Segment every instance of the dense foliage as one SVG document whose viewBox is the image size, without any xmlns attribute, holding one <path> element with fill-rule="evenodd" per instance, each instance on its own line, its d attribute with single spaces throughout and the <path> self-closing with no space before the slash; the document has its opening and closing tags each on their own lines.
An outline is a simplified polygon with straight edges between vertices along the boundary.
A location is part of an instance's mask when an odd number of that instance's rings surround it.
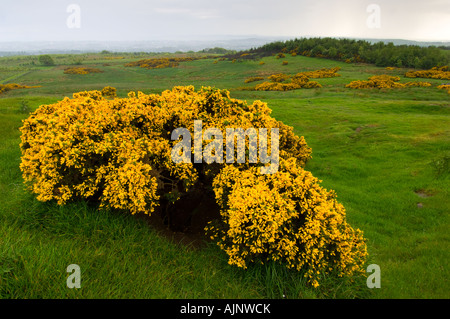
<svg viewBox="0 0 450 319">
<path fill-rule="evenodd" d="M 291 40 L 274 42 L 249 50 L 253 57 L 258 57 L 276 54 L 282 52 L 305 56 L 320 57 L 349 62 L 363 62 L 370 63 L 380 66 L 387 66 L 406 67 L 426 69 L 436 66 L 444 66 L 449 64 L 450 60 L 450 54 L 443 49 L 433 46 L 427 47 L 423 47 L 415 45 L 397 45 L 381 42 L 373 43 L 363 40 L 337 39 L 330 38 L 303 38 Z"/>
<path fill-rule="evenodd" d="M 78 92 L 54 104 L 41 106 L 25 120 L 21 129 L 21 168 L 25 181 L 40 201 L 55 201 L 60 204 L 79 199 L 100 201 L 100 205 L 132 213 L 152 214 L 163 198 L 175 204 L 181 197 L 186 198 L 202 184 L 213 189 L 220 210 L 221 220 L 211 221 L 207 229 L 210 235 L 228 255 L 230 264 L 245 267 L 252 262 L 279 261 L 292 268 L 305 270 L 311 285 L 318 286 L 321 274 L 336 270 L 341 276 L 362 272 L 366 254 L 366 247 L 361 232 L 353 229 L 346 223 L 344 207 L 336 201 L 334 193 L 321 187 L 318 180 L 302 168 L 311 156 L 311 150 L 303 138 L 294 134 L 293 129 L 270 116 L 271 111 L 265 102 L 255 101 L 251 104 L 230 97 L 229 91 L 206 87 L 196 91 L 191 85 L 164 91 L 160 94 L 129 93 L 127 98 L 116 98 L 114 88 L 106 88 L 101 91 Z M 279 130 L 279 171 L 273 174 L 260 174 L 259 170 L 264 164 L 259 161 L 253 163 L 247 157 L 243 163 L 174 163 L 171 152 L 178 141 L 171 138 L 171 132 L 180 127 L 188 129 L 194 139 L 194 120 L 202 120 L 203 129 L 214 128 L 224 131 L 228 128 L 262 128 Z M 192 158 L 197 154 L 194 145 L 191 150 Z M 209 142 L 203 139 L 203 147 Z M 271 136 L 270 143 L 275 143 Z"/>
<path fill-rule="evenodd" d="M 229 263 L 245 268 L 251 262 L 280 261 L 297 270 L 307 269 L 305 275 L 313 286 L 319 286 L 320 276 L 334 270 L 341 276 L 363 272 L 362 266 L 367 255 L 365 242 L 361 231 L 352 229 L 345 221 L 345 208 L 337 202 L 333 191 L 328 191 L 320 186 L 318 179 L 295 163 L 295 158 L 281 159 L 281 168 L 277 173 L 270 175 L 258 175 L 254 167 L 243 171 L 232 166 L 226 167 L 215 177 L 213 185 L 217 200 L 221 208 L 222 219 L 217 223 L 211 223 L 208 229 L 218 244 L 229 256 Z"/>
<path fill-rule="evenodd" d="M 51 66 L 55 65 L 53 58 L 49 55 L 40 55 L 38 59 L 39 59 L 39 62 L 45 66 Z"/>
</svg>

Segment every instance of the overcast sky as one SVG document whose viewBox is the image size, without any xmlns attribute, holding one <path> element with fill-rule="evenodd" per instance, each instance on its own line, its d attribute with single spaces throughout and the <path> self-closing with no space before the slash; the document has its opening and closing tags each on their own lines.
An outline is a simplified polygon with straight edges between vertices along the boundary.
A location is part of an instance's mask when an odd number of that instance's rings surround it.
<svg viewBox="0 0 450 319">
<path fill-rule="evenodd" d="M 433 41 L 450 41 L 450 0 L 262 0 L 197 0 L 191 1 L 171 0 L 167 1 L 121 0 L 0 0 L 0 41 L 50 41 L 99 40 L 156 40 L 166 39 L 175 40 L 192 38 L 201 40 L 206 37 L 233 35 L 289 36 L 294 37 L 314 36 L 382 38 Z M 70 4 L 74 4 L 81 10 L 66 12 Z M 379 9 L 379 16 L 375 9 L 367 12 L 369 4 L 375 4 Z"/>
</svg>

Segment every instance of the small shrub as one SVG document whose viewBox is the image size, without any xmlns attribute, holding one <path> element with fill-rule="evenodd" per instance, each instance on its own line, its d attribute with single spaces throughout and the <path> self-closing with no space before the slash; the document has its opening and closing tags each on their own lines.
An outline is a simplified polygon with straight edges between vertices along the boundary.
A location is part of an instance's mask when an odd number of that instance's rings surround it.
<svg viewBox="0 0 450 319">
<path fill-rule="evenodd" d="M 334 67 L 336 68 L 332 68 L 326 69 L 328 68 L 323 68 L 319 70 L 303 72 L 298 73 L 298 75 L 303 75 L 309 78 L 326 78 L 337 77 L 342 76 L 336 72 L 340 70 L 340 67 Z"/>
<path fill-rule="evenodd" d="M 148 69 L 157 69 L 177 67 L 178 66 L 180 62 L 184 62 L 197 60 L 199 58 L 187 57 L 184 57 L 180 58 L 158 58 L 144 59 L 132 62 L 126 63 L 125 66 L 128 67 L 135 67 L 137 66 Z"/>
<path fill-rule="evenodd" d="M 117 97 L 116 88 L 108 86 L 106 87 L 104 87 L 101 92 L 102 96 L 105 97 L 113 98 Z"/>
<path fill-rule="evenodd" d="M 447 91 L 450 95 L 450 84 L 445 84 L 437 86 L 438 90 L 439 89 L 447 90 Z"/>
<path fill-rule="evenodd" d="M 256 85 L 255 90 L 264 91 L 285 91 L 298 89 L 305 88 L 320 88 L 322 87 L 319 83 L 314 81 L 310 81 L 308 77 L 301 73 L 299 73 L 292 77 L 286 74 L 281 73 L 279 74 L 275 74 L 268 77 L 271 82 L 264 82 L 260 84 Z"/>
<path fill-rule="evenodd" d="M 357 80 L 350 83 L 345 86 L 348 88 L 358 89 L 375 88 L 381 89 L 383 88 L 387 89 L 394 88 L 403 88 L 412 86 L 427 87 L 431 86 L 431 83 L 427 82 L 412 82 L 400 83 L 400 77 L 396 76 L 383 75 L 374 76 L 370 77 L 367 81 Z"/>
<path fill-rule="evenodd" d="M 7 84 L 0 84 L 0 94 L 1 94 L 8 91 L 18 89 L 35 88 L 41 87 L 39 86 L 32 86 L 22 85 L 15 83 L 9 83 Z"/>
<path fill-rule="evenodd" d="M 38 59 L 39 59 L 39 62 L 45 66 L 51 66 L 55 65 L 53 58 L 49 55 L 40 55 Z"/>
<path fill-rule="evenodd" d="M 79 74 L 83 75 L 93 73 L 99 73 L 104 72 L 101 70 L 96 68 L 84 67 L 69 67 L 64 70 L 64 74 Z"/>
<path fill-rule="evenodd" d="M 274 74 L 268 77 L 269 80 L 273 82 L 279 83 L 284 82 L 290 79 L 290 76 L 286 74 L 282 73 L 277 73 L 279 74 Z"/>
<path fill-rule="evenodd" d="M 411 78 L 424 78 L 441 79 L 450 80 L 450 73 L 448 65 L 443 67 L 432 67 L 434 68 L 428 70 L 410 71 L 406 72 L 405 76 Z"/>
</svg>

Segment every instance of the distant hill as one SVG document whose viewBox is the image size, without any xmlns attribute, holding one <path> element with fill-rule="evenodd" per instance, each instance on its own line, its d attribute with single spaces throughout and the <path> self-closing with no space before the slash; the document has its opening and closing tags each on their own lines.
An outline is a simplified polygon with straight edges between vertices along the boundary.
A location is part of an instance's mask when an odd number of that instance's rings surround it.
<svg viewBox="0 0 450 319">
<path fill-rule="evenodd" d="M 238 51 L 260 46 L 273 41 L 287 40 L 287 37 L 255 37 L 219 37 L 215 39 L 208 38 L 187 40 L 160 40 L 138 41 L 84 41 L 64 42 L 60 41 L 32 42 L 0 42 L 0 56 L 11 55 L 61 54 L 68 53 L 72 54 L 90 52 L 99 52 L 106 50 L 113 52 L 174 52 L 181 51 L 185 52 L 192 51 L 196 52 L 201 50 L 220 47 L 225 49 Z"/>
<path fill-rule="evenodd" d="M 198 39 L 174 40 L 125 41 L 54 41 L 6 42 L 0 42 L 0 56 L 23 55 L 52 54 L 62 54 L 67 53 L 71 54 L 91 52 L 99 52 L 106 50 L 113 52 L 174 52 L 181 51 L 185 52 L 192 51 L 196 52 L 206 49 L 219 47 L 229 50 L 241 51 L 259 47 L 272 42 L 281 41 L 286 41 L 294 37 L 236 36 L 218 36 L 215 38 L 211 36 L 210 37 Z M 450 48 L 450 42 L 422 42 L 398 39 L 351 39 L 354 40 L 363 40 L 372 43 L 382 42 L 386 43 L 391 42 L 395 45 L 414 45 L 423 47 L 432 46 L 442 46 Z"/>
</svg>

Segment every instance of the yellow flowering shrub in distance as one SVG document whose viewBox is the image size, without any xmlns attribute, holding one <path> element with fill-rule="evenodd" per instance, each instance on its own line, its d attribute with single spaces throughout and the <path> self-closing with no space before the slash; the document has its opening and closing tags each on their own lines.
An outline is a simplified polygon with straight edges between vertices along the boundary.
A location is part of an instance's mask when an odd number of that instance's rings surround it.
<svg viewBox="0 0 450 319">
<path fill-rule="evenodd" d="M 281 160 L 279 172 L 271 175 L 260 175 L 254 167 L 244 170 L 231 166 L 225 167 L 216 177 L 213 183 L 216 199 L 221 209 L 222 219 L 218 222 L 211 222 L 206 228 L 211 237 L 229 255 L 229 264 L 244 268 L 253 262 L 278 261 L 284 263 L 289 268 L 302 269 L 306 270 L 305 275 L 313 286 L 318 287 L 321 275 L 337 270 L 340 276 L 348 276 L 365 272 L 363 267 L 367 254 L 367 248 L 361 230 L 350 228 L 345 219 L 345 208 L 336 199 L 334 192 L 326 190 L 319 185 L 319 180 L 296 163 L 294 158 Z"/>
<path fill-rule="evenodd" d="M 64 71 L 65 74 L 81 74 L 98 73 L 102 73 L 103 71 L 97 68 L 85 67 L 69 67 L 71 68 L 66 68 Z"/>
<path fill-rule="evenodd" d="M 18 89 L 33 88 L 37 88 L 41 86 L 33 86 L 23 85 L 15 83 L 9 83 L 7 84 L 0 84 L 0 94 L 1 94 L 8 91 Z"/>
<path fill-rule="evenodd" d="M 103 71 L 97 68 L 83 67 L 68 67 L 70 68 L 66 68 L 64 71 L 65 74 L 83 74 L 95 73 L 99 73 L 103 72 Z"/>
<path fill-rule="evenodd" d="M 101 95 L 104 97 L 114 98 L 117 97 L 116 88 L 108 86 L 106 87 L 104 87 L 101 91 Z"/>
<path fill-rule="evenodd" d="M 279 83 L 284 82 L 290 79 L 290 76 L 286 74 L 282 73 L 277 73 L 279 74 L 274 74 L 269 76 L 268 79 L 272 82 L 274 82 Z"/>
<path fill-rule="evenodd" d="M 285 91 L 298 89 L 305 88 L 320 88 L 322 87 L 318 82 L 314 81 L 310 81 L 308 77 L 300 73 L 299 73 L 292 77 L 286 74 L 281 73 L 279 74 L 275 74 L 268 77 L 271 82 L 264 82 L 259 84 L 255 86 L 255 90 L 264 91 Z M 290 79 L 290 82 L 286 82 Z"/>
<path fill-rule="evenodd" d="M 434 68 L 428 70 L 410 71 L 406 72 L 405 76 L 411 78 L 426 78 L 439 79 L 450 80 L 450 73 L 449 68 L 448 66 L 445 66 L 441 67 L 432 67 Z"/>
<path fill-rule="evenodd" d="M 447 90 L 447 91 L 450 95 L 450 84 L 445 84 L 437 86 L 438 89 L 442 89 Z"/>
<path fill-rule="evenodd" d="M 366 81 L 361 80 L 353 81 L 345 86 L 346 88 L 361 89 L 372 88 L 376 88 L 380 89 L 384 88 L 388 89 L 393 88 L 403 88 L 412 86 L 427 87 L 431 86 L 431 83 L 427 82 L 412 82 L 400 83 L 400 77 L 396 76 L 392 76 L 383 74 L 383 75 L 372 76 Z"/>
<path fill-rule="evenodd" d="M 127 63 L 124 65 L 127 67 L 135 67 L 137 66 L 148 69 L 154 69 L 167 68 L 176 67 L 178 66 L 180 62 L 193 61 L 197 59 L 198 58 L 190 57 L 180 57 L 176 58 L 156 58 L 144 59 Z"/>
<path fill-rule="evenodd" d="M 341 75 L 336 72 L 340 70 L 340 67 L 336 67 L 332 68 L 323 68 L 319 70 L 300 72 L 293 76 L 288 75 L 283 73 L 274 74 L 269 77 L 270 82 L 264 82 L 256 86 L 254 90 L 267 91 L 285 91 L 298 89 L 303 88 L 321 88 L 322 86 L 318 82 L 308 80 L 311 78 L 321 78 L 338 77 Z M 292 80 L 289 82 L 287 81 Z"/>
<path fill-rule="evenodd" d="M 338 67 L 333 67 L 335 68 L 323 68 L 319 70 L 301 72 L 296 75 L 303 75 L 309 78 L 326 78 L 337 77 L 342 76 L 336 72 L 342 68 Z"/>
</svg>

